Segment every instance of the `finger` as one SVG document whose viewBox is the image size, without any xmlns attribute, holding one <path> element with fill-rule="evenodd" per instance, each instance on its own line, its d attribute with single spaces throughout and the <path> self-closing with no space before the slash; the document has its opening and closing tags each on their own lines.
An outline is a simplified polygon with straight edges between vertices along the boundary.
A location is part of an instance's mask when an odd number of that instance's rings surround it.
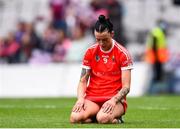
<svg viewBox="0 0 180 129">
<path fill-rule="evenodd" d="M 111 106 L 109 104 L 108 108 L 107 108 L 105 113 L 109 113 L 110 109 L 111 111 Z"/>
<path fill-rule="evenodd" d="M 111 106 L 109 106 L 106 111 L 106 113 L 109 113 L 111 110 Z"/>
<path fill-rule="evenodd" d="M 112 114 L 114 110 L 114 106 L 113 106 L 110 112 L 110 114 Z"/>
<path fill-rule="evenodd" d="M 76 111 L 76 112 L 80 112 L 79 109 L 80 111 L 80 107 L 78 107 Z"/>
<path fill-rule="evenodd" d="M 101 108 L 104 109 L 108 106 L 106 105 L 108 104 L 104 103 Z"/>
<path fill-rule="evenodd" d="M 76 112 L 80 112 L 81 110 L 81 105 L 83 104 L 77 104 Z"/>
<path fill-rule="evenodd" d="M 108 111 L 109 105 L 110 104 L 108 104 L 104 107 L 103 112 L 106 113 L 107 109 Z"/>
<path fill-rule="evenodd" d="M 105 102 L 102 106 L 103 108 L 107 106 L 107 102 Z"/>
<path fill-rule="evenodd" d="M 75 112 L 79 112 L 79 108 L 80 108 L 79 104 L 77 104 Z"/>
<path fill-rule="evenodd" d="M 87 107 L 86 103 L 83 107 L 83 108 L 85 111 Z"/>
<path fill-rule="evenodd" d="M 105 113 L 107 106 L 104 106 L 102 110 L 103 110 L 103 113 Z"/>
<path fill-rule="evenodd" d="M 104 105 L 102 105 L 101 109 L 104 109 Z"/>
<path fill-rule="evenodd" d="M 79 105 L 79 111 L 78 109 L 79 113 L 83 108 L 84 110 L 84 104 L 82 103 L 80 104 Z"/>
<path fill-rule="evenodd" d="M 72 110 L 74 113 L 77 107 L 76 106 L 76 105 L 75 105 Z"/>
<path fill-rule="evenodd" d="M 75 107 L 73 111 L 74 112 L 76 112 L 77 111 L 77 107 Z"/>
<path fill-rule="evenodd" d="M 83 107 L 81 106 L 80 105 L 77 112 L 81 112 L 81 111 Z"/>
<path fill-rule="evenodd" d="M 78 112 L 79 108 L 79 106 L 77 106 L 75 110 L 75 112 Z"/>
</svg>

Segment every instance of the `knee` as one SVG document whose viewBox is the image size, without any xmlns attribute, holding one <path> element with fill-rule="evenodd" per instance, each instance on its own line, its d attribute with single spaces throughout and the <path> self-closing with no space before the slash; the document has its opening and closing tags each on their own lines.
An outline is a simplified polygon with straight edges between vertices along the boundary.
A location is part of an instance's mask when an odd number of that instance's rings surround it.
<svg viewBox="0 0 180 129">
<path fill-rule="evenodd" d="M 72 113 L 70 117 L 70 123 L 81 123 L 83 119 L 83 116 L 81 114 L 77 113 Z"/>
<path fill-rule="evenodd" d="M 110 116 L 106 115 L 107 114 L 103 115 L 99 115 L 99 113 L 96 117 L 96 118 L 98 122 L 99 123 L 104 124 L 112 122 L 111 121 L 111 120 Z"/>
</svg>

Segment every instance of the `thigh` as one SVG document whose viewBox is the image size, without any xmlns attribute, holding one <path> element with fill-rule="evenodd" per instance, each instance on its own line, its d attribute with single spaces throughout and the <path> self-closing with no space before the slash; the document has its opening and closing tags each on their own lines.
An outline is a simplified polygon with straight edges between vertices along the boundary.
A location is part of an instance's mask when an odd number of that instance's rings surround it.
<svg viewBox="0 0 180 129">
<path fill-rule="evenodd" d="M 92 117 L 96 115 L 100 109 L 99 105 L 94 102 L 91 101 L 86 99 L 85 102 L 85 110 L 83 110 L 85 118 L 86 117 L 87 118 L 88 117 Z"/>
<path fill-rule="evenodd" d="M 78 119 L 85 120 L 92 117 L 96 116 L 96 115 L 100 109 L 99 105 L 94 102 L 91 101 L 86 99 L 85 102 L 85 106 L 84 104 L 85 108 L 86 109 L 79 111 L 81 112 L 73 112 L 72 111 L 71 116 L 78 117 L 80 118 Z"/>
<path fill-rule="evenodd" d="M 123 115 L 125 114 L 125 112 L 124 107 L 122 103 L 118 103 L 115 107 L 113 113 L 112 114 L 113 118 L 118 118 Z"/>
</svg>

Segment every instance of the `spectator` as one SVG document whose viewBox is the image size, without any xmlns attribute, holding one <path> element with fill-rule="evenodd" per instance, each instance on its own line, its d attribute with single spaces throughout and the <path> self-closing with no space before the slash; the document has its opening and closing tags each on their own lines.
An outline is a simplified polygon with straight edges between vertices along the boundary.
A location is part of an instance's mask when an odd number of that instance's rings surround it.
<svg viewBox="0 0 180 129">
<path fill-rule="evenodd" d="M 15 40 L 14 34 L 10 32 L 7 38 L 4 42 L 2 40 L 1 43 L 1 50 L 0 55 L 1 57 L 5 57 L 8 63 L 18 63 L 19 61 L 19 54 L 20 46 Z"/>
<path fill-rule="evenodd" d="M 6 46 L 5 43 L 4 39 L 0 37 L 0 57 L 4 57 L 5 53 L 4 49 L 5 49 Z"/>
<path fill-rule="evenodd" d="M 65 14 L 67 4 L 68 6 L 69 1 L 67 0 L 50 0 L 50 7 L 52 18 L 52 25 L 54 28 L 61 29 L 65 32 L 66 32 L 67 27 L 65 19 Z"/>
<path fill-rule="evenodd" d="M 0 63 L 7 63 L 6 57 L 6 53 L 5 48 L 6 50 L 6 45 L 4 39 L 0 37 Z"/>
<path fill-rule="evenodd" d="M 158 25 L 154 28 L 152 30 L 149 35 L 147 42 L 146 58 L 145 58 L 147 62 L 151 64 L 153 68 L 153 77 L 152 84 L 150 88 L 150 93 L 153 93 L 155 88 L 157 88 L 156 84 L 157 85 L 158 85 L 163 81 L 164 73 L 163 66 L 168 60 L 168 51 L 167 47 L 166 36 L 167 24 L 164 22 L 160 20 L 159 22 L 158 20 Z"/>
<path fill-rule="evenodd" d="M 92 9 L 93 9 L 95 15 L 95 19 L 97 19 L 99 15 L 102 15 L 100 14 L 107 16 L 108 16 L 108 10 L 105 8 L 104 3 L 105 5 L 104 0 L 92 0 L 90 4 Z"/>
<path fill-rule="evenodd" d="M 30 42 L 32 43 L 33 49 L 40 49 L 40 41 L 41 43 L 40 39 L 37 34 L 35 30 L 35 26 L 34 23 L 27 23 L 26 26 L 26 34 L 27 32 L 30 37 Z"/>
<path fill-rule="evenodd" d="M 81 28 L 82 30 L 86 32 L 87 31 L 91 28 L 92 25 L 95 20 L 94 15 L 94 13 L 92 9 L 88 3 L 89 2 L 83 2 L 83 0 L 71 0 L 69 4 L 66 9 L 66 19 L 68 30 L 68 36 L 74 38 L 72 37 L 75 30 L 77 26 Z M 82 10 L 86 10 L 87 11 L 82 11 Z"/>
<path fill-rule="evenodd" d="M 21 43 L 22 38 L 24 33 L 25 33 L 26 29 L 26 23 L 23 21 L 19 21 L 17 24 L 17 29 L 15 33 L 15 38 L 18 43 Z"/>
<path fill-rule="evenodd" d="M 49 53 L 53 53 L 54 48 L 57 38 L 57 33 L 55 29 L 50 25 L 49 25 L 44 32 L 42 36 L 41 49 L 45 52 Z"/>
<path fill-rule="evenodd" d="M 52 60 L 55 62 L 61 62 L 65 60 L 65 58 L 66 54 L 69 49 L 71 45 L 71 42 L 68 38 L 67 39 L 63 30 L 59 30 L 58 32 L 57 43 L 55 45 L 54 50 L 52 56 Z"/>
<path fill-rule="evenodd" d="M 114 39 L 118 42 L 122 44 L 124 45 L 122 46 L 126 46 L 127 41 L 124 30 L 123 21 L 123 6 L 121 2 L 116 0 L 106 0 L 104 4 L 108 12 L 108 15 L 112 22 L 114 26 L 114 31 L 115 31 L 114 35 Z"/>
</svg>

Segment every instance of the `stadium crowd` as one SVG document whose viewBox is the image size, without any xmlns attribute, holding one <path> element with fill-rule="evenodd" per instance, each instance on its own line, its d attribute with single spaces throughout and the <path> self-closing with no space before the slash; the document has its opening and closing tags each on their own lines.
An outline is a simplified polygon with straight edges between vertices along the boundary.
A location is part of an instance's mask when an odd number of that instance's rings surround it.
<svg viewBox="0 0 180 129">
<path fill-rule="evenodd" d="M 110 0 L 48 0 L 49 16 L 50 17 L 40 16 L 35 17 L 32 22 L 27 22 L 26 19 L 18 19 L 19 14 L 11 17 L 17 17 L 18 22 L 9 33 L 4 36 L 0 35 L 0 64 L 28 63 L 29 64 L 46 64 L 51 62 L 55 63 L 64 62 L 81 62 L 83 55 L 88 47 L 95 42 L 93 35 L 93 26 L 100 13 L 110 18 L 114 26 L 114 33 L 115 31 L 114 39 L 123 45 L 126 46 L 132 55 L 132 57 L 135 62 L 144 61 L 144 57 L 146 49 L 145 41 L 146 42 L 148 36 L 148 32 L 153 29 L 151 24 L 155 24 L 159 19 L 166 21 L 168 26 L 167 29 L 167 44 L 169 52 L 169 59 L 163 66 L 165 82 L 158 84 L 153 92 L 159 91 L 164 92 L 180 93 L 179 83 L 180 85 L 180 52 L 179 43 L 180 39 L 179 37 L 180 31 L 179 17 L 177 17 L 179 10 L 179 0 L 168 1 L 142 1 L 136 0 L 132 1 Z M 45 20 L 45 28 L 39 32 L 38 27 L 39 23 L 43 23 Z M 2 6 L 5 1 L 0 1 L 1 16 L 4 16 Z M 13 8 L 10 6 L 4 13 L 9 12 L 10 15 L 14 14 L 8 9 Z M 165 88 L 160 89 L 161 85 L 165 85 Z M 3 23 L 1 26 L 8 30 Z M 16 3 L 12 5 L 16 9 Z M 20 11 L 22 12 L 26 10 L 23 10 L 26 6 Z M 149 7 L 154 9 L 149 11 Z M 125 28 L 124 29 L 123 19 L 125 24 Z M 19 10 L 13 10 L 18 13 Z M 2 27 L 0 31 L 3 31 Z M 7 25 L 8 27 L 8 20 Z"/>
<path fill-rule="evenodd" d="M 51 16 L 51 20 L 50 20 L 42 34 L 38 34 L 36 27 L 36 23 L 44 19 L 41 17 L 37 18 L 32 22 L 27 22 L 20 19 L 18 23 L 14 32 L 10 32 L 4 37 L 0 37 L 0 63 L 45 63 L 52 62 L 75 61 L 80 61 L 84 50 L 92 43 L 95 41 L 92 35 L 93 25 L 99 14 L 103 14 L 111 18 L 116 30 L 115 39 L 120 42 L 126 43 L 125 35 L 124 37 L 123 32 L 123 27 L 121 22 L 122 20 L 122 15 L 123 11 L 122 6 L 120 2 L 115 0 L 106 0 L 108 1 L 100 0 L 93 0 L 88 4 L 79 3 L 78 0 L 49 0 L 49 8 Z M 77 49 L 75 48 L 77 44 Z"/>
</svg>

